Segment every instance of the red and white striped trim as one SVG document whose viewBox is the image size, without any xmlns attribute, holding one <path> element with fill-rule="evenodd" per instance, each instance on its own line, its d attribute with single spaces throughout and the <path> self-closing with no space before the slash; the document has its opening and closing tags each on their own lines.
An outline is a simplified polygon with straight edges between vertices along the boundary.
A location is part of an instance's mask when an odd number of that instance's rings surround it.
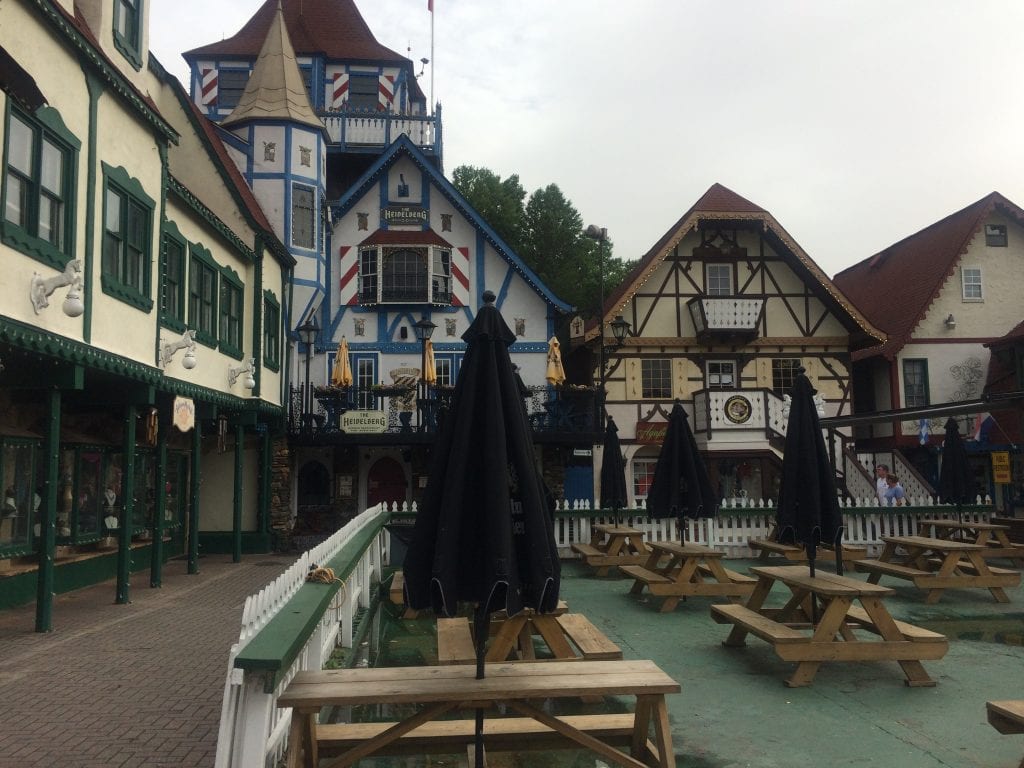
<svg viewBox="0 0 1024 768">
<path fill-rule="evenodd" d="M 469 279 L 470 249 L 466 247 L 458 247 L 452 254 L 451 260 L 452 282 L 452 304 L 456 306 L 465 306 L 469 304 Z"/>
<path fill-rule="evenodd" d="M 333 80 L 333 85 L 331 93 L 331 105 L 332 109 L 340 110 L 344 108 L 349 98 L 349 74 L 345 72 L 335 72 Z"/>
<path fill-rule="evenodd" d="M 200 102 L 202 106 L 208 106 L 215 103 L 218 95 L 218 72 L 216 68 L 202 68 L 200 71 L 200 89 L 201 93 Z"/>
<path fill-rule="evenodd" d="M 378 110 L 388 110 L 392 105 L 394 99 L 395 87 L 395 77 L 391 75 L 380 75 L 378 85 Z"/>
<path fill-rule="evenodd" d="M 350 246 L 339 246 L 339 272 L 341 276 L 339 284 L 339 305 L 343 306 L 358 304 L 358 272 L 359 268 L 358 257 L 358 251 Z"/>
</svg>

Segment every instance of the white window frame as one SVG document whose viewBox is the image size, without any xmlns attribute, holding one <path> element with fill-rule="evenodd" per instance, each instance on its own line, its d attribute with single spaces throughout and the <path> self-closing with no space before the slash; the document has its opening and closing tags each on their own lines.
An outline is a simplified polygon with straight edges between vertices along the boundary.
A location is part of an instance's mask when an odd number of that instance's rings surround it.
<svg viewBox="0 0 1024 768">
<path fill-rule="evenodd" d="M 647 494 L 640 494 L 638 487 L 637 469 L 644 468 L 645 474 L 650 479 L 647 486 L 649 492 L 650 485 L 653 481 L 655 468 L 657 463 L 657 457 L 648 457 L 633 457 L 631 464 L 631 488 L 634 498 L 633 502 L 634 506 L 642 500 L 646 500 Z"/>
<path fill-rule="evenodd" d="M 969 302 L 984 302 L 983 277 L 981 267 L 961 267 L 962 301 Z M 968 295 L 970 289 L 977 288 L 977 295 Z M 976 274 L 977 280 L 970 279 Z"/>
<path fill-rule="evenodd" d="M 734 274 L 732 265 L 725 263 L 707 263 L 705 266 L 705 291 L 708 297 L 719 296 L 734 296 Z M 712 288 L 712 270 L 723 270 L 728 273 L 726 292 L 722 292 L 719 287 Z M 719 274 L 714 277 L 716 281 L 720 281 L 723 275 Z"/>
<path fill-rule="evenodd" d="M 705 385 L 707 389 L 734 389 L 738 388 L 737 379 L 737 368 L 735 360 L 720 360 L 707 360 L 705 366 Z M 719 383 L 714 383 L 711 378 L 716 375 L 721 377 L 721 373 L 715 374 L 711 372 L 712 365 L 719 366 L 729 366 L 731 369 L 731 383 L 727 386 L 722 385 L 719 379 Z"/>
</svg>

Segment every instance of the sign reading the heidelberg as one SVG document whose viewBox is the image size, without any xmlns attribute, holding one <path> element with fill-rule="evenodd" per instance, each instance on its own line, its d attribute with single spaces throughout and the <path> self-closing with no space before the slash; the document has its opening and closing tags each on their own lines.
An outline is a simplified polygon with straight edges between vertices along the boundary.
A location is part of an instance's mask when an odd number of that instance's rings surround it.
<svg viewBox="0 0 1024 768">
<path fill-rule="evenodd" d="M 340 428 L 347 433 L 383 433 L 387 427 L 387 416 L 384 410 L 355 410 L 342 414 Z"/>
<path fill-rule="evenodd" d="M 393 225 L 411 225 L 424 224 L 428 222 L 428 213 L 427 209 L 419 206 L 399 205 L 391 205 L 381 209 L 381 219 L 388 224 Z"/>
</svg>

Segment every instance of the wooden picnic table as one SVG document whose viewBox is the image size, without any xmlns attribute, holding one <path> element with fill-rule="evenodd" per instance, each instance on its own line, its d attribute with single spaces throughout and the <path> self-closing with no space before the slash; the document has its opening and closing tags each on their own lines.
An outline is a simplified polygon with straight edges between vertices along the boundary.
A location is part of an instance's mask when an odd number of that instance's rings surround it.
<svg viewBox="0 0 1024 768">
<path fill-rule="evenodd" d="M 539 614 L 532 610 L 525 610 L 512 617 L 492 620 L 490 626 L 491 639 L 486 654 L 487 663 L 521 660 L 537 660 L 535 639 L 539 639 L 551 658 L 561 660 L 605 660 L 622 658 L 622 650 L 582 614 L 569 613 L 563 600 L 555 613 Z M 475 662 L 475 648 L 470 619 L 463 617 L 437 619 L 438 664 L 463 664 Z"/>
<path fill-rule="evenodd" d="M 485 748 L 493 750 L 586 749 L 615 764 L 632 768 L 647 766 L 666 768 L 675 765 L 665 694 L 680 692 L 680 686 L 651 661 L 615 660 L 605 661 L 507 663 L 487 665 L 485 678 L 478 679 L 473 665 L 344 669 L 298 672 L 278 699 L 278 707 L 292 708 L 287 767 L 332 768 L 351 765 L 370 755 L 413 754 L 453 754 L 473 743 L 473 719 L 447 719 L 448 713 L 486 707 Z M 605 715 L 553 716 L 542 709 L 544 700 L 635 695 L 637 704 L 633 713 Z M 417 712 L 395 722 L 321 724 L 317 722 L 322 707 L 348 707 L 378 704 L 416 706 Z M 498 716 L 492 706 L 501 704 L 518 717 Z M 628 754 L 613 747 L 613 743 L 628 747 Z M 336 757 L 322 766 L 320 758 Z"/>
<path fill-rule="evenodd" d="M 644 565 L 619 565 L 620 571 L 636 579 L 629 593 L 640 594 L 646 587 L 653 596 L 664 597 L 659 609 L 661 613 L 673 610 L 681 599 L 693 595 L 726 597 L 736 599 L 749 595 L 754 587 L 755 579 L 725 568 L 722 564 L 723 551 L 693 543 L 665 542 L 649 542 L 650 554 Z"/>
<path fill-rule="evenodd" d="M 808 558 L 804 547 L 796 544 L 782 544 L 771 538 L 748 538 L 748 546 L 758 553 L 759 559 L 763 562 L 767 562 L 779 555 L 787 561 L 797 563 L 806 563 Z M 844 563 L 867 557 L 867 546 L 853 545 L 844 543 L 841 550 Z M 822 561 L 835 562 L 835 548 L 822 544 L 817 547 L 817 559 Z"/>
<path fill-rule="evenodd" d="M 1010 602 L 1003 588 L 1017 586 L 1020 582 L 1020 572 L 987 565 L 983 555 L 984 545 L 946 539 L 915 536 L 883 536 L 884 547 L 878 559 L 857 560 L 853 564 L 858 571 L 869 573 L 868 581 L 876 585 L 883 575 L 911 580 L 918 589 L 928 590 L 925 602 L 929 604 L 937 603 L 946 588 L 987 588 L 997 602 Z"/>
<path fill-rule="evenodd" d="M 644 531 L 635 528 L 610 524 L 592 524 L 591 529 L 591 541 L 587 544 L 577 542 L 572 544 L 572 549 L 579 554 L 589 566 L 596 568 L 596 576 L 605 576 L 613 566 L 628 565 L 643 565 L 650 555 L 650 549 L 644 541 Z"/>
<path fill-rule="evenodd" d="M 894 590 L 851 578 L 819 571 L 812 578 L 807 566 L 757 566 L 750 569 L 759 579 L 746 605 L 724 604 L 711 606 L 712 617 L 718 622 L 734 624 L 724 646 L 743 647 L 748 632 L 767 641 L 782 660 L 799 663 L 786 685 L 790 687 L 809 686 L 823 661 L 897 661 L 903 670 L 908 686 L 934 686 L 920 661 L 942 658 L 949 648 L 946 636 L 893 619 L 881 600 Z M 764 608 L 765 601 L 776 581 L 783 584 L 792 592 L 789 601 L 782 608 Z M 811 601 L 821 603 L 816 610 Z M 820 612 L 816 624 L 813 617 Z"/>
<path fill-rule="evenodd" d="M 932 537 L 946 539 L 957 539 L 984 546 L 982 554 L 986 559 L 1001 558 L 1009 559 L 1019 566 L 1024 564 L 1024 544 L 1012 543 L 1008 535 L 1010 526 L 988 522 L 959 521 L 948 519 L 921 519 L 918 524 L 926 533 L 930 530 Z"/>
</svg>

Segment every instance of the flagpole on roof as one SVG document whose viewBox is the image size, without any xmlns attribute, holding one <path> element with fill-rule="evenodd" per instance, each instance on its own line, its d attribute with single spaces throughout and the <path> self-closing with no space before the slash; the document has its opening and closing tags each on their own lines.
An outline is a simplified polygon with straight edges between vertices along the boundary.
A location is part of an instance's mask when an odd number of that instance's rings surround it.
<svg viewBox="0 0 1024 768">
<path fill-rule="evenodd" d="M 435 110 L 433 93 L 434 91 L 434 73 L 436 66 L 435 62 L 434 39 L 434 0 L 428 0 L 428 9 L 430 13 L 431 21 L 431 33 L 430 37 L 431 41 L 430 57 L 431 67 L 430 90 L 430 115 L 433 116 Z"/>
</svg>

